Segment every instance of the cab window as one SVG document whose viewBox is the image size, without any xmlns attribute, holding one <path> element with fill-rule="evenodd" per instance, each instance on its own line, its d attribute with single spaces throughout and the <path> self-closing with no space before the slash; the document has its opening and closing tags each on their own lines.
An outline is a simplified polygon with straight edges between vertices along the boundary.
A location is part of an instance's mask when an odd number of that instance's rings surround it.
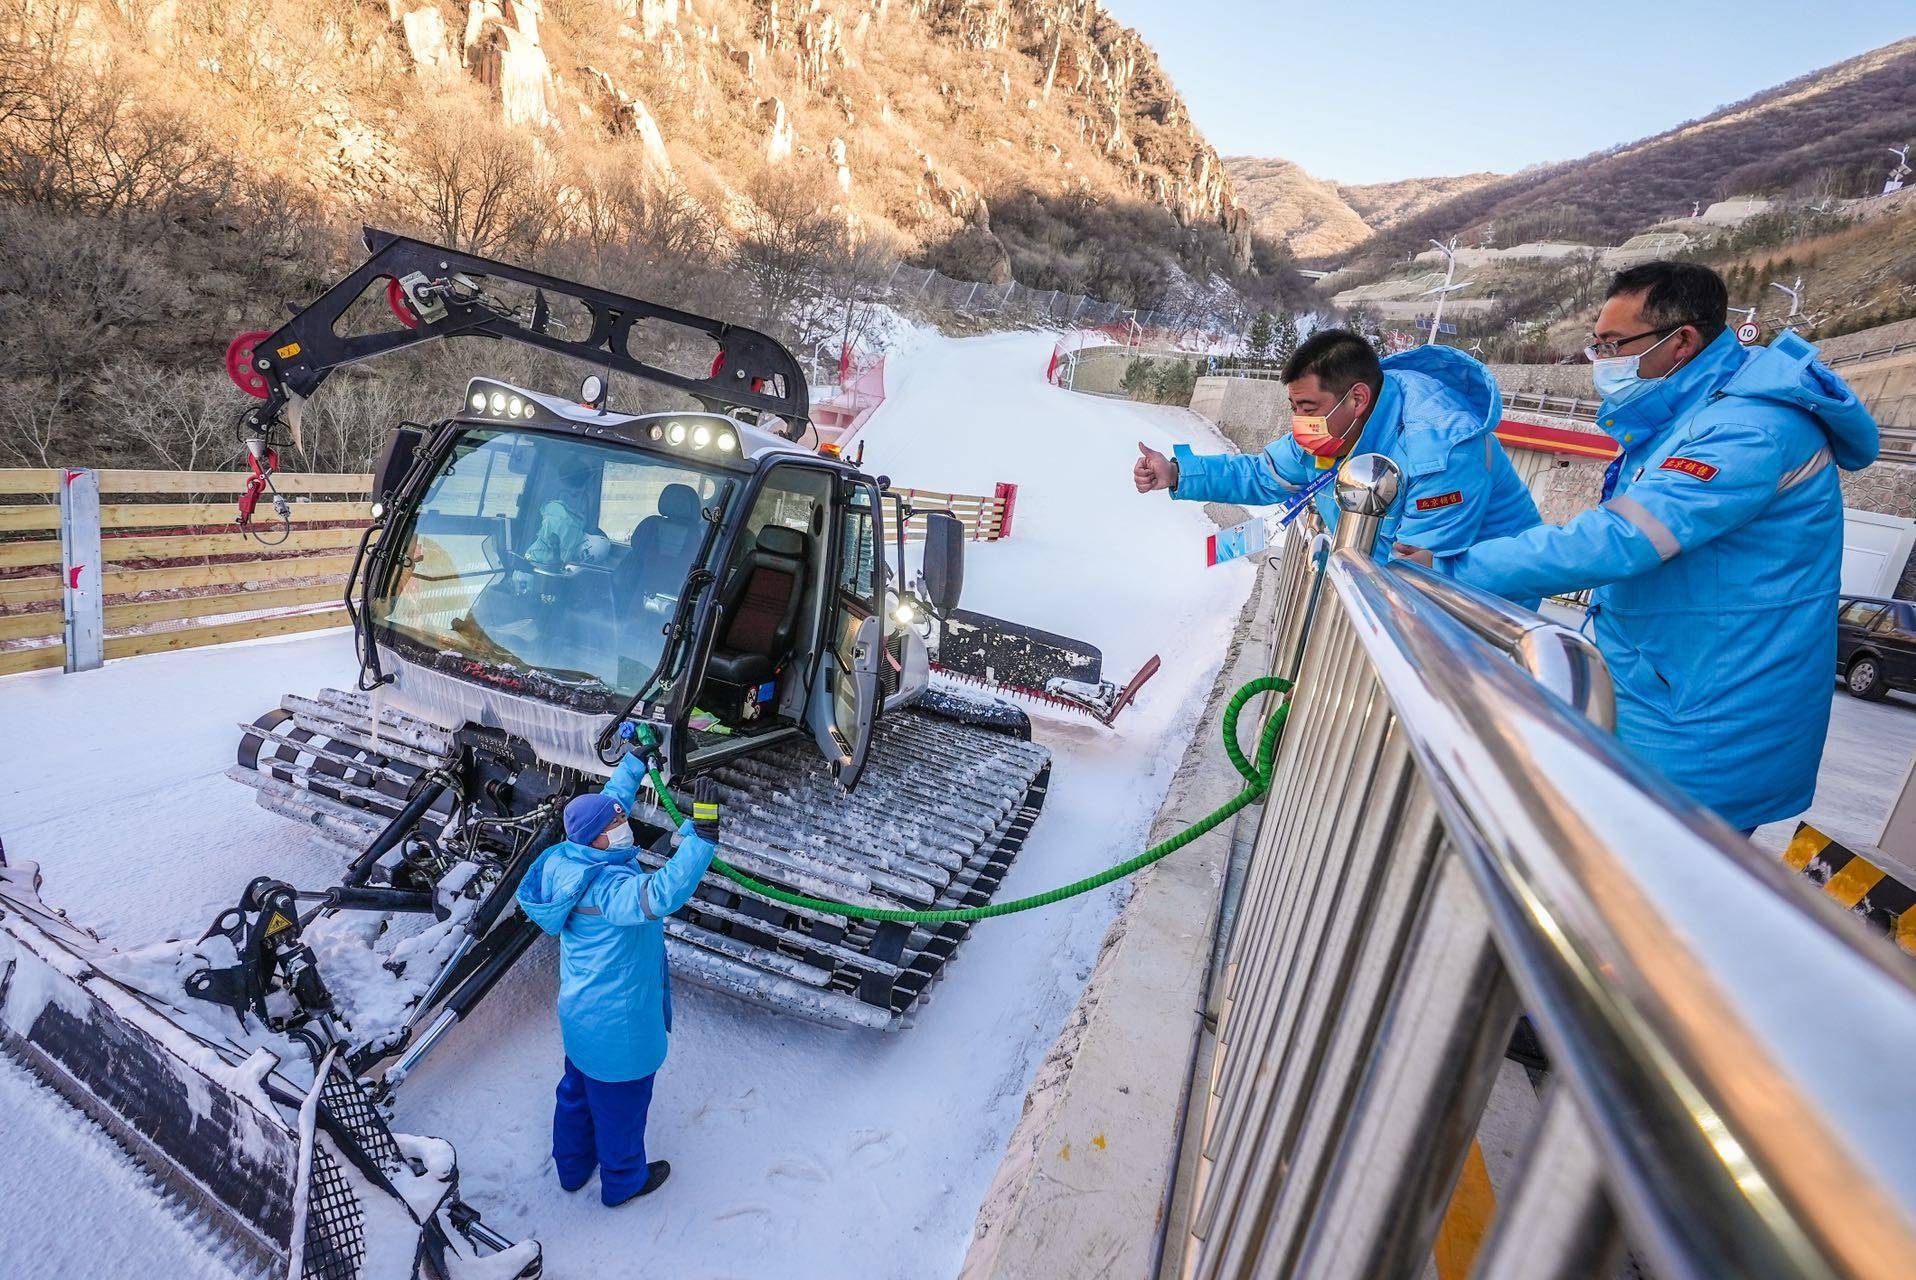
<svg viewBox="0 0 1916 1280">
<path fill-rule="evenodd" d="M 843 548 L 837 585 L 840 591 L 875 609 L 879 582 L 879 550 L 876 544 L 874 513 L 869 490 L 859 485 L 852 492 L 840 520 L 841 544 Z"/>
</svg>

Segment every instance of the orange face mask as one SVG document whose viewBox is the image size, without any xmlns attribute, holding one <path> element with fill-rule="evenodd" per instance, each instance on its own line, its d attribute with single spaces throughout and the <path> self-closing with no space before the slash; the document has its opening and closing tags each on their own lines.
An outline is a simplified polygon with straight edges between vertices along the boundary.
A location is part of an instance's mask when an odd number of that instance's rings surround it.
<svg viewBox="0 0 1916 1280">
<path fill-rule="evenodd" d="M 1291 432 L 1300 447 L 1317 457 L 1336 457 L 1346 446 L 1347 442 L 1342 435 L 1333 433 L 1328 426 L 1330 420 L 1355 388 L 1355 382 L 1326 415 L 1293 415 Z"/>
</svg>

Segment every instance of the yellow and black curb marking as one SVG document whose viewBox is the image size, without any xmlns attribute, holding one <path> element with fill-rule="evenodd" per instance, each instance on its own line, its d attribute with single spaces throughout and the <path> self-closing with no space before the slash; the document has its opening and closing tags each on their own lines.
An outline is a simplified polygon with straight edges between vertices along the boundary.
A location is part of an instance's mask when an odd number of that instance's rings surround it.
<svg viewBox="0 0 1916 1280">
<path fill-rule="evenodd" d="M 1916 957 L 1916 890 L 1890 877 L 1879 867 L 1805 823 L 1801 823 L 1783 856 L 1787 865 L 1822 887 L 1824 892 L 1863 920 L 1874 931 L 1889 937 L 1906 953 Z"/>
</svg>

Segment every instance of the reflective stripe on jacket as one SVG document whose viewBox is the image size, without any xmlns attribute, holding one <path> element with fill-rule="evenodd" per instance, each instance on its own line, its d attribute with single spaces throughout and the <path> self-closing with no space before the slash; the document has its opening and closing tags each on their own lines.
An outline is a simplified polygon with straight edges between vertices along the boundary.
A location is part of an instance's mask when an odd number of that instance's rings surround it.
<svg viewBox="0 0 1916 1280">
<path fill-rule="evenodd" d="M 1599 424 L 1623 447 L 1613 489 L 1601 506 L 1564 524 L 1480 544 L 1453 562 L 1456 578 L 1504 594 L 1554 594 L 1592 586 L 1593 633 L 1616 682 L 1619 738 L 1733 827 L 1750 828 L 1801 812 L 1812 800 L 1829 717 L 1844 517 L 1837 469 L 1858 469 L 1876 458 L 1877 424 L 1841 379 L 1815 360 L 1815 347 L 1789 332 L 1766 347 L 1746 351 L 1727 330 L 1686 365 L 1600 413 Z"/>
</svg>

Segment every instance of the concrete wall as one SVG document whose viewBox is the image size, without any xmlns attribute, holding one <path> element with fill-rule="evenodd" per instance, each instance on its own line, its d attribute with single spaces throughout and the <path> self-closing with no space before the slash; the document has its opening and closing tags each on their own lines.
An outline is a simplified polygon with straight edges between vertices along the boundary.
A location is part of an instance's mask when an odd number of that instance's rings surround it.
<svg viewBox="0 0 1916 1280">
<path fill-rule="evenodd" d="M 1881 427 L 1916 428 L 1916 349 L 1880 359 L 1846 366 L 1836 370 L 1870 409 Z"/>
<path fill-rule="evenodd" d="M 1133 359 L 1198 361 L 1203 358 L 1188 352 L 1164 351 L 1111 345 L 1086 348 L 1077 353 L 1073 389 L 1101 395 L 1123 395 L 1121 381 L 1128 366 Z"/>
<path fill-rule="evenodd" d="M 1501 390 L 1508 393 L 1515 392 L 1573 398 L 1595 399 L 1590 365 L 1580 362 L 1573 364 L 1492 364 L 1490 368 Z"/>
<path fill-rule="evenodd" d="M 1218 426 L 1222 432 L 1241 452 L 1252 453 L 1260 451 L 1289 430 L 1291 414 L 1285 385 L 1274 379 L 1251 379 L 1216 376 L 1198 378 L 1190 408 Z"/>
<path fill-rule="evenodd" d="M 1916 341 L 1916 319 L 1908 319 L 1836 337 L 1815 340 L 1822 358 L 1828 360 L 1891 346 L 1901 342 Z"/>
</svg>

